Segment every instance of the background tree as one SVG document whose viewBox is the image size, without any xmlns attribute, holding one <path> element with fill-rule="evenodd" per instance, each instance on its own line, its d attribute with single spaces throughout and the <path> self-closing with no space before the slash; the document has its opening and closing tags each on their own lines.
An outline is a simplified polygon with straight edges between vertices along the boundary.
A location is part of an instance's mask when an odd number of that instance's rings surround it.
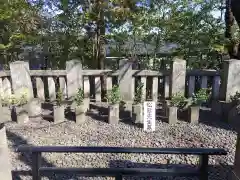
<svg viewBox="0 0 240 180">
<path fill-rule="evenodd" d="M 228 53 L 231 59 L 232 58 L 240 59 L 240 52 L 239 37 L 239 33 L 235 31 L 240 27 L 240 10 L 239 12 L 240 6 L 240 1 L 236 0 L 226 0 L 226 5 L 225 20 L 226 28 L 225 33 L 225 37 L 228 39 L 227 44 Z M 238 27 L 235 26 L 235 20 L 237 21 Z"/>
<path fill-rule="evenodd" d="M 12 1 L 2 0 L 5 2 L 1 2 L 0 11 L 0 55 L 1 63 L 6 64 L 10 61 L 18 60 L 18 55 L 23 51 L 22 46 L 32 43 L 37 45 L 38 39 L 38 31 L 40 19 L 38 12 L 39 9 L 38 6 L 33 6 L 24 0 L 10 0 Z"/>
<path fill-rule="evenodd" d="M 222 57 L 226 51 L 224 49 L 226 42 L 224 35 L 225 28 L 224 21 L 221 16 L 216 17 L 216 11 L 221 12 L 223 9 L 223 4 L 218 0 L 210 0 L 207 4 L 205 0 L 193 0 L 189 1 L 181 0 L 166 0 L 162 1 L 156 0 L 135 0 L 131 1 L 123 0 L 111 0 L 107 1 L 99 0 L 78 1 L 66 0 L 54 0 L 50 1 L 42 0 L 28 2 L 23 0 L 18 1 L 14 0 L 8 0 L 0 7 L 1 15 L 1 32 L 1 55 L 4 55 L 5 63 L 18 59 L 17 55 L 27 46 L 38 47 L 43 51 L 42 56 L 46 60 L 45 64 L 53 68 L 64 68 L 65 61 L 75 58 L 81 59 L 85 67 L 102 69 L 105 68 L 106 46 L 110 47 L 110 55 L 119 56 L 129 55 L 134 56 L 144 53 L 144 56 L 139 57 L 139 61 L 145 68 L 167 68 L 168 61 L 175 55 L 180 56 L 186 59 L 189 68 L 210 68 L 219 69 L 222 61 Z M 174 48 L 170 51 L 164 51 L 164 46 L 169 46 L 169 44 L 173 44 L 178 48 Z M 236 19 L 238 11 L 232 9 L 238 5 L 229 4 Z M 237 33 L 235 26 L 230 26 L 236 33 L 232 33 L 233 39 L 237 39 Z M 8 45 L 15 44 L 16 50 Z M 16 36 L 18 40 L 11 43 Z M 27 32 L 23 27 L 29 27 Z M 26 18 L 23 22 L 20 18 Z M 234 0 L 230 1 L 234 4 Z"/>
</svg>

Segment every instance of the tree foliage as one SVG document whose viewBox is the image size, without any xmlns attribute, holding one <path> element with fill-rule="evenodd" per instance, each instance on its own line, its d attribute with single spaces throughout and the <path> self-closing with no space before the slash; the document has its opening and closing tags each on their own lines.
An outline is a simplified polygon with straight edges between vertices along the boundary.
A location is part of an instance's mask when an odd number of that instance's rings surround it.
<svg viewBox="0 0 240 180">
<path fill-rule="evenodd" d="M 7 1 L 9 0 L 4 0 L 0 7 L 0 28 L 1 26 L 0 33 L 0 58 L 5 62 L 17 60 L 19 54 L 22 50 L 23 45 L 30 43 L 32 44 L 36 42 L 38 38 L 38 31 L 40 19 L 38 15 L 38 7 L 32 6 L 24 0 L 15 0 Z"/>
<path fill-rule="evenodd" d="M 44 0 L 33 1 L 19 0 L 4 0 L 0 8 L 0 23 L 1 27 L 0 40 L 0 54 L 5 63 L 18 59 L 18 55 L 22 52 L 24 47 L 29 46 L 39 46 L 45 59 L 45 64 L 55 68 L 63 67 L 67 60 L 75 58 L 81 59 L 84 65 L 88 67 L 103 69 L 106 55 L 106 45 L 110 45 L 110 55 L 117 56 L 123 56 L 127 55 L 135 56 L 139 53 L 145 53 L 145 58 L 139 58 L 149 67 L 159 67 L 156 63 L 164 64 L 171 58 L 161 57 L 165 52 L 163 47 L 173 43 L 175 47 L 170 52 L 174 55 L 180 56 L 186 59 L 189 68 L 220 68 L 223 55 L 228 53 L 233 57 L 232 51 L 236 49 L 239 38 L 236 23 L 234 25 L 234 16 L 239 25 L 240 20 L 238 11 L 239 1 L 235 0 L 226 0 L 225 5 L 219 0 L 166 0 L 162 1 L 156 0 L 134 0 L 130 1 L 126 0 L 87 0 L 83 1 L 69 0 L 54 0 L 50 1 Z M 225 22 L 221 15 L 216 17 L 217 12 L 222 14 L 224 7 L 226 7 Z"/>
</svg>

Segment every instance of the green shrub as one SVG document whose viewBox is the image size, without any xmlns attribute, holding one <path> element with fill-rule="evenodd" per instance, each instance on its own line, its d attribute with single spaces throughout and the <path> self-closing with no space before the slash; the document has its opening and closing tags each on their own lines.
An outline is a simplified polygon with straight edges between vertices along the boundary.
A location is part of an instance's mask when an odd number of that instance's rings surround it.
<svg viewBox="0 0 240 180">
<path fill-rule="evenodd" d="M 112 90 L 110 90 L 107 94 L 107 101 L 111 103 L 112 104 L 116 104 L 120 103 L 121 99 L 119 86 L 118 85 L 114 85 L 112 88 Z"/>
<path fill-rule="evenodd" d="M 63 94 L 60 88 L 59 88 L 56 95 L 56 104 L 57 106 L 61 106 L 63 104 L 63 100 L 64 100 Z"/>
<path fill-rule="evenodd" d="M 77 106 L 79 106 L 83 103 L 84 97 L 84 92 L 82 88 L 78 88 L 78 91 L 74 99 L 74 101 L 75 101 Z"/>
<path fill-rule="evenodd" d="M 170 101 L 170 105 L 176 107 L 181 108 L 185 105 L 186 101 L 186 100 L 185 96 L 181 93 L 177 93 L 172 96 Z"/>
<path fill-rule="evenodd" d="M 192 104 L 195 105 L 201 105 L 203 103 L 207 102 L 209 98 L 209 94 L 208 92 L 209 90 L 205 88 L 202 88 L 204 89 L 200 89 L 196 94 L 193 94 L 192 99 Z"/>
<path fill-rule="evenodd" d="M 143 83 L 139 83 L 136 88 L 136 90 L 134 98 L 134 104 L 138 104 L 143 102 L 142 95 L 143 97 L 143 92 L 142 92 L 144 84 Z"/>
</svg>

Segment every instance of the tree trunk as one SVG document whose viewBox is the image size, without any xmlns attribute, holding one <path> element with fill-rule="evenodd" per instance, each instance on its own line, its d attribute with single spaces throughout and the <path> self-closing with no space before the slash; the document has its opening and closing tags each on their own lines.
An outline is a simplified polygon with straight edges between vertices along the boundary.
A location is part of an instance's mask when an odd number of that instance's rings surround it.
<svg viewBox="0 0 240 180">
<path fill-rule="evenodd" d="M 99 69 L 104 69 L 104 62 L 106 57 L 105 48 L 105 25 L 104 14 L 104 10 L 102 6 L 101 8 L 101 4 L 103 4 L 102 0 L 98 0 L 97 8 L 98 16 L 96 34 L 96 47 L 95 51 L 96 55 L 97 67 Z M 101 77 L 101 85 L 102 99 L 105 99 L 106 93 L 106 78 L 107 78 L 105 74 L 102 76 Z"/>
<path fill-rule="evenodd" d="M 227 46 L 228 51 L 230 58 L 235 59 L 240 59 L 240 45 L 238 41 L 234 40 L 233 35 L 232 28 L 234 24 L 234 17 L 240 28 L 240 10 L 239 12 L 240 6 L 240 1 L 238 0 L 226 0 L 226 4 L 225 21 L 226 26 L 225 37 L 230 40 Z"/>
<path fill-rule="evenodd" d="M 231 8 L 233 13 L 233 17 L 234 16 L 239 28 L 240 28 L 240 1 L 238 0 L 230 0 L 232 1 L 231 4 Z M 236 47 L 237 53 L 237 58 L 240 59 L 240 42 L 239 44 L 240 37 L 238 40 L 238 44 L 237 42 L 238 46 Z"/>
<path fill-rule="evenodd" d="M 235 17 L 236 23 L 237 21 L 239 28 L 240 26 L 240 1 L 238 0 L 231 0 L 231 7 L 233 15 Z"/>
</svg>

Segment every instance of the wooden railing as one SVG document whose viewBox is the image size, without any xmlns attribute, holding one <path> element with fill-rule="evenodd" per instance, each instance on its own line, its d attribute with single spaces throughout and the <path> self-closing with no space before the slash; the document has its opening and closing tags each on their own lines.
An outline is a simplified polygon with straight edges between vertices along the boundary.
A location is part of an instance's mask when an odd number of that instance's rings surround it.
<svg viewBox="0 0 240 180">
<path fill-rule="evenodd" d="M 150 71 L 152 70 L 136 70 L 130 69 L 129 82 L 133 82 L 131 84 L 132 88 L 129 93 L 134 96 L 135 79 L 139 80 L 144 84 L 143 93 L 143 99 L 151 99 L 157 101 L 159 97 L 166 98 L 170 97 L 170 80 L 171 70 Z M 55 100 L 57 88 L 56 87 L 58 83 L 65 96 L 65 98 L 69 98 L 68 90 L 71 83 L 69 83 L 68 70 L 29 70 L 29 75 L 31 79 L 34 91 L 34 96 L 43 100 L 47 99 L 46 92 L 48 92 L 50 100 Z M 212 88 L 212 94 L 215 99 L 218 99 L 219 95 L 220 83 L 220 72 L 213 70 L 187 70 L 186 75 L 186 96 L 190 97 L 197 89 L 202 88 Z M 106 69 L 104 70 L 96 70 L 84 69 L 81 70 L 82 82 L 85 94 L 91 94 L 90 98 L 93 98 L 97 101 L 102 101 L 101 96 L 101 76 L 106 75 L 107 77 L 107 90 L 111 89 L 113 84 L 118 82 L 114 80 L 123 74 L 121 70 L 114 71 Z M 12 94 L 13 90 L 13 85 L 11 71 L 0 71 L 0 90 L 1 94 L 8 95 Z"/>
<path fill-rule="evenodd" d="M 209 155 L 227 155 L 227 152 L 223 149 L 215 149 L 193 148 L 133 148 L 111 147 L 81 147 L 49 146 L 29 146 L 26 145 L 17 147 L 17 152 L 24 152 L 31 153 L 32 157 L 32 180 L 40 180 L 43 175 L 47 173 L 59 173 L 64 174 L 69 173 L 73 173 L 84 176 L 109 176 L 116 177 L 117 180 L 122 180 L 122 176 L 143 176 L 141 175 L 150 176 L 155 176 L 153 175 L 162 176 L 199 177 L 200 180 L 208 180 L 208 165 Z M 49 167 L 41 167 L 41 157 L 42 153 L 137 153 L 160 154 L 174 154 L 191 155 L 195 155 L 200 156 L 200 163 L 198 169 L 194 168 L 189 169 L 187 168 L 162 169 L 152 168 L 115 168 L 71 168 Z"/>
</svg>

